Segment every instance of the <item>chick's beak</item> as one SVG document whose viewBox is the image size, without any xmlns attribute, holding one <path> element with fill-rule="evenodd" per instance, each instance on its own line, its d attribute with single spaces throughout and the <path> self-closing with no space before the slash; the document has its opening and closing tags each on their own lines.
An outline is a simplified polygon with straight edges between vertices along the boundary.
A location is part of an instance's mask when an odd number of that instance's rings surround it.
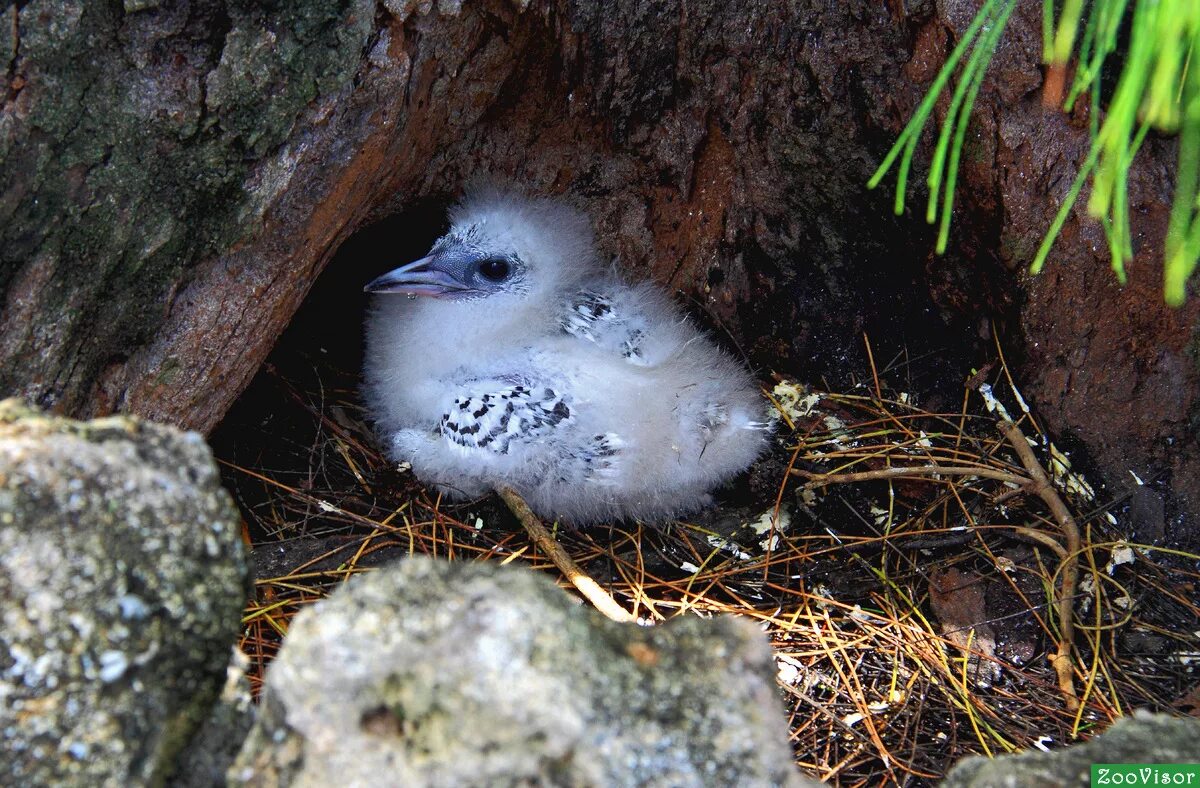
<svg viewBox="0 0 1200 788">
<path fill-rule="evenodd" d="M 420 259 L 384 274 L 373 280 L 364 287 L 364 292 L 377 294 L 392 293 L 414 296 L 427 296 L 438 298 L 470 289 L 439 265 L 439 259 L 436 255 Z"/>
</svg>

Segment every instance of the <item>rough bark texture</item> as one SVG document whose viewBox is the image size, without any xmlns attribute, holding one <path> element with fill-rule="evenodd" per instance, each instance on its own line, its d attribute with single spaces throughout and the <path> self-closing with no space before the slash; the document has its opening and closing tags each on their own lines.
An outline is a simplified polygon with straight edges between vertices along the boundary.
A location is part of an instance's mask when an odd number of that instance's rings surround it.
<svg viewBox="0 0 1200 788">
<path fill-rule="evenodd" d="M 1076 440 L 1087 448 L 1109 486 L 1104 501 L 1129 495 L 1131 521 L 1139 538 L 1153 542 L 1200 511 L 1200 298 L 1193 296 L 1180 310 L 1167 307 L 1162 298 L 1162 248 L 1171 204 L 1175 164 L 1175 140 L 1151 136 L 1130 175 L 1129 191 L 1135 258 L 1127 267 L 1128 283 L 1122 287 L 1110 270 L 1108 247 L 1100 224 L 1086 215 L 1086 194 L 1077 204 L 1042 275 L 1020 280 L 1021 299 L 1006 342 L 1019 352 L 1023 394 L 1034 403 L 1046 430 L 1061 440 Z M 1086 108 L 1072 117 L 1042 107 L 1037 59 L 1040 48 L 1040 14 L 1026 13 L 1007 32 L 1008 49 L 997 60 L 994 92 L 974 118 L 981 137 L 989 139 L 979 167 L 969 174 L 968 191 L 995 195 L 991 203 L 972 213 L 967 221 L 977 225 L 992 215 L 998 233 L 984 251 L 1010 270 L 1027 267 L 1089 150 Z M 976 4 L 959 3 L 967 7 L 950 16 L 955 29 L 965 29 Z"/>
<path fill-rule="evenodd" d="M 104 412 L 125 406 L 184 425 L 209 427 L 221 410 L 184 415 L 183 399 L 225 401 L 236 395 L 239 380 L 222 366 L 237 345 L 215 328 L 206 347 L 176 345 L 154 365 L 138 364 L 141 353 L 189 310 L 189 284 L 224 270 L 234 289 L 260 295 L 261 310 L 269 316 L 255 340 L 266 346 L 304 293 L 305 269 L 300 265 L 284 288 L 293 294 L 284 299 L 270 289 L 299 259 L 279 255 L 239 270 L 231 250 L 242 240 L 260 239 L 290 175 L 283 153 L 303 140 L 321 109 L 349 86 L 374 23 L 372 2 L 285 4 L 275 10 L 256 3 L 57 2 L 10 4 L 8 90 L 0 122 L 4 185 L 0 208 L 5 306 L 0 348 L 4 389 L 71 413 Z M 119 397 L 126 367 L 151 377 L 139 383 L 148 390 L 172 389 L 175 406 Z M 247 329 L 217 301 L 200 305 L 189 321 L 211 323 L 235 337 Z M 199 391 L 180 397 L 180 392 L 203 379 L 191 373 L 198 365 L 207 372 Z"/>
<path fill-rule="evenodd" d="M 682 289 L 739 341 L 756 364 L 812 379 L 849 367 L 862 351 L 861 330 L 914 354 L 958 346 L 942 371 L 955 384 L 993 314 L 1033 402 L 1055 434 L 1074 434 L 1091 450 L 1118 494 L 1131 482 L 1125 467 L 1169 483 L 1175 501 L 1145 503 L 1148 527 L 1200 500 L 1196 299 L 1175 312 L 1160 303 L 1158 249 L 1170 188 L 1171 140 L 1154 140 L 1133 176 L 1135 236 L 1142 241 L 1126 289 L 1112 283 L 1097 227 L 1079 215 L 1069 223 L 1047 276 L 1027 281 L 1019 273 L 1048 222 L 1083 153 L 1084 124 L 1040 108 L 1040 3 L 1023 4 L 985 84 L 963 164 L 952 254 L 934 259 L 927 231 L 915 216 L 891 217 L 889 187 L 870 194 L 862 186 L 978 6 L 977 0 L 883 4 L 870 0 L 599 2 L 595 0 L 400 0 L 273 4 L 206 0 L 126 4 L 32 2 L 12 7 L 8 91 L 0 121 L 5 186 L 0 204 L 5 310 L 0 326 L 0 386 L 74 414 L 128 410 L 194 428 L 210 429 L 243 388 L 339 243 L 370 220 L 454 193 L 472 174 L 492 172 L 549 192 L 568 192 L 593 215 L 604 244 L 630 271 Z"/>
</svg>

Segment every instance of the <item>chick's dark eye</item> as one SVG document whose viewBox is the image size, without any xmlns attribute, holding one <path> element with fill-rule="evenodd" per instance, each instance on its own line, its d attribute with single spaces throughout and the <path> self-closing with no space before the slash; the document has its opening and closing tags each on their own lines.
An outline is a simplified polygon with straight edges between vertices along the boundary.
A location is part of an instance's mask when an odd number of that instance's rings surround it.
<svg viewBox="0 0 1200 788">
<path fill-rule="evenodd" d="M 486 279 L 493 282 L 499 282 L 505 279 L 509 276 L 511 268 L 508 261 L 500 258 L 494 258 L 482 261 L 479 265 L 479 273 Z"/>
</svg>

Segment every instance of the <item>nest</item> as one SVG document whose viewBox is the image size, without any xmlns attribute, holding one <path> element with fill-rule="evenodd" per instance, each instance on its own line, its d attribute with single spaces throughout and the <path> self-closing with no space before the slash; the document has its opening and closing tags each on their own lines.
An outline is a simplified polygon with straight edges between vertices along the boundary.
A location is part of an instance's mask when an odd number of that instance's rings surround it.
<svg viewBox="0 0 1200 788">
<path fill-rule="evenodd" d="M 736 488 L 717 493 L 728 504 L 706 518 L 652 527 L 629 523 L 586 529 L 555 529 L 554 542 L 625 612 L 648 624 L 680 615 L 734 614 L 758 620 L 773 644 L 798 766 L 836 784 L 931 782 L 963 756 L 1057 747 L 1094 734 L 1136 707 L 1193 714 L 1200 701 L 1192 666 L 1200 655 L 1197 555 L 1127 541 L 1121 530 L 1122 501 L 1099 501 L 1090 483 L 1041 432 L 1000 359 L 968 380 L 955 412 L 927 412 L 913 397 L 886 389 L 875 374 L 848 393 L 818 392 L 782 379 L 768 392 L 778 416 L 774 451 Z M 457 560 L 520 562 L 567 585 L 561 572 L 497 497 L 449 506 L 380 454 L 360 409 L 355 380 L 322 358 L 291 357 L 286 368 L 268 365 L 214 439 L 228 485 L 240 502 L 257 569 L 256 592 L 245 613 L 241 649 L 250 657 L 255 691 L 294 614 L 355 574 L 414 552 Z"/>
</svg>

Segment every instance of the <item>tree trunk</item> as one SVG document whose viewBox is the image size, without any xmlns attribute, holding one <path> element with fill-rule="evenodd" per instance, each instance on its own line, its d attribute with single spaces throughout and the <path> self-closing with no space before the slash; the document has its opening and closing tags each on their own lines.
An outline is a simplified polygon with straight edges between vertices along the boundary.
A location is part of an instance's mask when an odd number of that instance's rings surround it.
<svg viewBox="0 0 1200 788">
<path fill-rule="evenodd" d="M 1132 482 L 1126 470 L 1167 479 L 1174 496 L 1160 517 L 1199 509 L 1197 298 L 1174 312 L 1162 305 L 1159 261 L 1173 166 L 1172 140 L 1153 140 L 1132 176 L 1131 208 L 1140 245 L 1125 289 L 1114 284 L 1096 224 L 1077 213 L 1069 222 L 1046 274 L 1032 280 L 1022 272 L 1086 151 L 1086 124 L 1040 107 L 1040 3 L 1023 3 L 984 85 L 964 159 L 950 253 L 937 259 L 919 213 L 891 216 L 891 186 L 867 193 L 864 184 L 977 8 L 978 2 L 777 1 L 407 0 L 275 3 L 130 0 L 119 3 L 31 2 L 10 6 L 8 89 L 0 119 L 4 188 L 1 206 L 0 388 L 77 416 L 123 410 L 201 430 L 211 429 L 247 383 L 340 243 L 371 220 L 455 193 L 473 174 L 492 173 L 549 193 L 570 193 L 594 218 L 604 251 L 619 256 L 628 271 L 685 291 L 765 369 L 837 381 L 862 364 L 863 330 L 879 346 L 942 354 L 941 382 L 924 390 L 955 391 L 995 320 L 1032 404 L 1056 434 L 1075 434 L 1094 453 L 1117 495 Z"/>
</svg>

